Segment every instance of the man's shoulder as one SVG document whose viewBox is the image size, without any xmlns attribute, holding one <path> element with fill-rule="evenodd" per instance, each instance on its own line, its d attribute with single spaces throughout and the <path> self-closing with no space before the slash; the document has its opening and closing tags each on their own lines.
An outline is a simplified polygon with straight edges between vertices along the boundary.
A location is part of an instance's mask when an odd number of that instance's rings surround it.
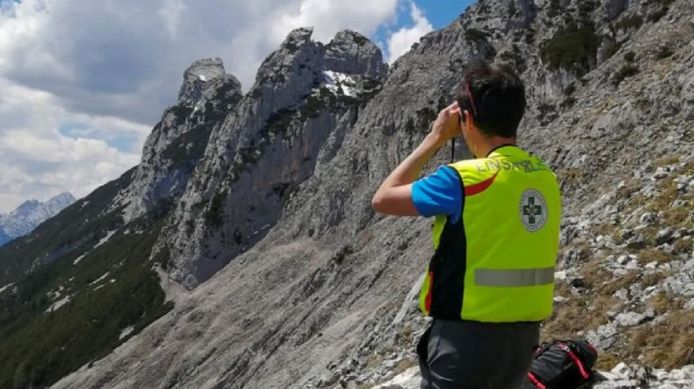
<svg viewBox="0 0 694 389">
<path fill-rule="evenodd" d="M 464 186 L 474 185 L 475 184 L 486 180 L 495 175 L 498 170 L 491 168 L 486 164 L 487 158 L 482 158 L 478 159 L 472 159 L 462 160 L 449 164 L 452 169 L 456 171 L 463 182 Z"/>
<path fill-rule="evenodd" d="M 468 168 L 472 167 L 476 164 L 475 163 L 480 161 L 480 159 L 467 159 L 463 160 L 461 160 L 445 165 L 451 167 L 456 170 L 464 170 Z"/>
</svg>

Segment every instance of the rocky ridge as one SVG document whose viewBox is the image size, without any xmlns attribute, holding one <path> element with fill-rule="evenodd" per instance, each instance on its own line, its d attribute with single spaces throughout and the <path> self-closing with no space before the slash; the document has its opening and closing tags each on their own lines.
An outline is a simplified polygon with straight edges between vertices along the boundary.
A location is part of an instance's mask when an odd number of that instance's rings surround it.
<svg viewBox="0 0 694 389">
<path fill-rule="evenodd" d="M 106 353 L 170 309 L 173 304 L 167 300 L 156 272 L 163 261 L 159 258 L 150 259 L 150 253 L 164 221 L 185 188 L 192 171 L 203 154 L 213 127 L 219 125 L 241 97 L 240 83 L 232 76 L 225 73 L 220 59 L 205 59 L 194 62 L 185 73 L 177 103 L 166 110 L 146 141 L 140 164 L 76 202 L 39 226 L 35 231 L 0 248 L 0 387 L 46 386 L 95 357 Z"/>
<path fill-rule="evenodd" d="M 120 193 L 111 206 L 111 210 L 122 208 L 123 218 L 126 223 L 143 215 L 160 201 L 178 199 L 185 189 L 194 168 L 202 156 L 207 145 L 210 134 L 215 126 L 220 126 L 229 110 L 233 109 L 242 97 L 241 84 L 233 75 L 226 74 L 220 58 L 196 60 L 184 73 L 184 80 L 179 92 L 177 104 L 165 111 L 162 118 L 149 135 L 145 143 L 141 160 L 135 171 L 130 185 Z"/>
<path fill-rule="evenodd" d="M 254 107 L 265 118 L 264 103 L 279 111 L 315 88 L 313 70 L 328 71 L 328 80 L 344 80 L 336 69 L 306 64 L 312 71 L 303 74 L 299 57 L 321 62 L 323 48 L 310 40 L 308 30 L 295 31 L 263 65 L 255 85 L 222 127 L 212 133 L 203 161 L 194 174 L 156 250 L 170 245 L 171 277 L 195 289 L 178 300 L 175 308 L 104 358 L 61 380 L 55 387 L 292 387 L 368 387 L 384 381 L 414 365 L 413 345 L 426 324 L 416 311 L 416 282 L 430 252 L 426 220 L 383 218 L 372 213 L 369 200 L 377 184 L 419 141 L 439 108 L 445 105 L 464 65 L 477 57 L 512 64 L 527 82 L 530 107 L 521 129 L 520 143 L 541 156 L 557 171 L 565 198 L 555 315 L 545 324 L 544 337 L 588 336 L 601 347 L 600 369 L 611 372 L 613 387 L 645 386 L 617 367 L 619 361 L 671 369 L 692 364 L 691 241 L 692 118 L 694 114 L 694 33 L 692 5 L 687 1 L 493 1 L 480 1 L 448 27 L 427 35 L 390 68 L 382 86 L 359 105 L 357 117 L 345 124 L 343 135 L 325 159 L 318 162 L 281 202 L 265 203 L 277 224 L 239 248 L 228 242 L 239 222 L 235 214 L 242 197 L 234 197 L 232 161 L 248 157 L 244 149 L 268 120 L 252 121 L 246 113 Z M 265 152 L 270 141 L 264 139 L 247 180 L 280 157 Z M 652 385 L 691 385 L 689 374 L 665 383 L 665 374 L 657 373 Z M 348 94 L 342 84 L 325 81 L 328 92 Z M 201 214 L 223 215 L 219 224 L 206 224 Z M 198 284 L 233 256 L 239 254 L 214 276 Z M 684 367 L 669 374 L 671 378 L 692 369 Z M 205 213 L 190 205 L 202 199 Z M 183 230 L 190 223 L 193 239 Z"/>
<path fill-rule="evenodd" d="M 176 280 L 191 288 L 196 283 L 177 274 L 207 277 L 232 257 L 187 263 L 170 254 L 165 238 L 193 230 L 196 219 L 201 225 L 201 240 L 243 251 L 269 229 L 289 194 L 320 164 L 331 160 L 363 105 L 379 90 L 387 68 L 377 47 L 356 32 L 342 31 L 327 45 L 310 40 L 311 29 L 298 29 L 289 35 L 280 49 L 268 57 L 251 92 L 241 97 L 239 82 L 225 72 L 219 59 L 196 60 L 185 72 L 177 103 L 166 110 L 146 141 L 140 164 L 64 210 L 31 233 L 0 250 L 0 386 L 46 386 L 81 365 L 102 357 L 169 310 L 179 294 L 186 294 Z M 183 198 L 189 189 L 195 198 L 198 189 L 208 184 L 229 191 L 229 200 L 212 191 L 212 201 L 187 208 Z M 239 219 L 225 214 L 222 201 L 246 202 L 249 218 Z M 191 210 L 182 226 L 176 223 L 176 209 Z M 218 182 L 210 184 L 209 169 L 217 169 Z M 223 237 L 220 242 L 208 236 L 208 232 Z M 214 156 L 204 160 L 206 152 Z"/>
<path fill-rule="evenodd" d="M 347 131 L 357 119 L 360 109 L 370 96 L 379 89 L 387 70 L 377 47 L 361 35 L 348 31 L 339 32 L 327 46 L 311 40 L 312 29 L 298 29 L 289 34 L 278 50 L 269 56 L 259 69 L 255 83 L 224 124 L 213 129 L 202 163 L 195 172 L 156 247 L 156 251 L 167 257 L 168 271 L 173 279 L 191 289 L 209 278 L 233 258 L 259 241 L 276 222 L 288 197 L 298 185 L 312 175 L 316 167 L 329 162 L 341 145 Z"/>
</svg>

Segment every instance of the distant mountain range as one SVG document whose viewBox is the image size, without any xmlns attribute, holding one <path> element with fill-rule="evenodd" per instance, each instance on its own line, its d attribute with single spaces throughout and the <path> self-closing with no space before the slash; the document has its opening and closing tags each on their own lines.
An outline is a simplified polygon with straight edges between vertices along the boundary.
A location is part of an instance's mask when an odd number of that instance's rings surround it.
<svg viewBox="0 0 694 389">
<path fill-rule="evenodd" d="M 31 232 L 42 222 L 56 215 L 62 210 L 76 201 L 72 194 L 65 192 L 54 197 L 45 202 L 41 202 L 34 199 L 26 201 L 14 210 L 8 214 L 0 214 L 0 246 L 19 237 L 23 236 Z"/>
</svg>

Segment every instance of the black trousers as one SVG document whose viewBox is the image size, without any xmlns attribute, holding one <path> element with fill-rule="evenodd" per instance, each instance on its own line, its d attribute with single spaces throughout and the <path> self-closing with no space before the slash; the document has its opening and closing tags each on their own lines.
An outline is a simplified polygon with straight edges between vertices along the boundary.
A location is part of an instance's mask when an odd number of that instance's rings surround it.
<svg viewBox="0 0 694 389">
<path fill-rule="evenodd" d="M 435 319 L 419 341 L 417 350 L 422 377 L 421 389 L 520 389 L 530 367 L 534 350 L 539 341 L 539 323 L 484 323 L 469 321 L 450 321 Z"/>
</svg>

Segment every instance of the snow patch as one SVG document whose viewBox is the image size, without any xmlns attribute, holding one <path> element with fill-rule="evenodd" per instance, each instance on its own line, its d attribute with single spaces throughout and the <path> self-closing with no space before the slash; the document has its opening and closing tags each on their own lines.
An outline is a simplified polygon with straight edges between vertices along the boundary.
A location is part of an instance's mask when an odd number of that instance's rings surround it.
<svg viewBox="0 0 694 389">
<path fill-rule="evenodd" d="M 106 243 L 117 231 L 118 230 L 114 230 L 107 232 L 106 236 L 105 236 L 90 249 L 80 256 L 76 258 L 73 262 L 73 266 L 78 264 L 82 259 L 92 251 L 102 245 Z M 86 224 L 86 219 L 85 222 Z"/>
<path fill-rule="evenodd" d="M 131 334 L 134 330 L 134 326 L 131 325 L 123 329 L 119 336 L 119 340 L 121 340 Z"/>
<path fill-rule="evenodd" d="M 105 273 L 100 277 L 94 281 L 92 281 L 89 285 L 91 286 L 96 284 L 100 282 L 106 278 L 108 276 L 109 272 L 108 270 L 106 273 Z"/>
<path fill-rule="evenodd" d="M 201 81 L 206 82 L 207 80 L 206 76 L 202 75 L 199 75 L 198 77 Z"/>
<path fill-rule="evenodd" d="M 329 71 L 322 71 L 325 77 L 326 87 L 332 92 L 339 95 L 339 91 L 346 96 L 352 97 L 356 96 L 355 88 L 356 84 L 355 80 L 347 74 L 327 70 Z"/>
<path fill-rule="evenodd" d="M 56 290 L 53 290 L 46 293 L 46 296 L 54 300 L 60 297 L 65 288 L 61 283 Z"/>
<path fill-rule="evenodd" d="M 103 275 L 103 276 L 89 284 L 91 285 L 95 284 L 99 282 L 105 278 L 108 274 L 108 272 Z M 107 283 L 102 283 L 93 288 L 92 291 L 96 291 L 103 287 L 107 285 Z M 108 280 L 108 283 L 112 284 L 116 282 L 116 278 L 112 278 Z"/>
<path fill-rule="evenodd" d="M 112 230 L 112 231 L 107 232 L 106 236 L 99 241 L 95 246 L 93 246 L 92 250 L 106 243 L 116 232 L 116 230 Z"/>
<path fill-rule="evenodd" d="M 15 284 L 13 283 L 9 283 L 11 284 L 8 284 L 2 287 L 0 287 L 0 293 L 1 293 L 13 285 Z"/>
<path fill-rule="evenodd" d="M 73 265 L 77 265 L 86 255 L 86 253 L 78 257 L 73 261 Z"/>
<path fill-rule="evenodd" d="M 270 228 L 270 224 L 266 224 L 259 229 L 252 232 L 252 236 L 254 236 Z"/>
<path fill-rule="evenodd" d="M 54 302 L 50 307 L 46 309 L 45 313 L 53 312 L 66 304 L 70 301 L 70 296 L 68 295 L 59 300 Z"/>
<path fill-rule="evenodd" d="M 138 235 L 144 233 L 144 230 L 140 229 L 136 229 L 132 230 L 129 228 L 125 230 L 123 234 L 125 235 L 132 234 Z"/>
</svg>

